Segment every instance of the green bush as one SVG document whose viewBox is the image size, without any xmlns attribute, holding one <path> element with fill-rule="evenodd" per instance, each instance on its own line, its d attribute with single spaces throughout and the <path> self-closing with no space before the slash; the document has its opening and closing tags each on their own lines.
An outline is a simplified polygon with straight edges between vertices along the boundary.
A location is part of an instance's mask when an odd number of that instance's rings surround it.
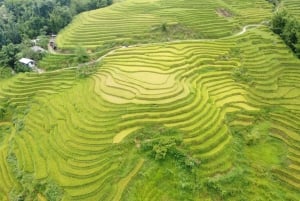
<svg viewBox="0 0 300 201">
<path fill-rule="evenodd" d="M 81 65 L 77 68 L 76 73 L 76 77 L 79 78 L 85 78 L 93 74 L 97 71 L 97 65 L 95 64 L 88 64 L 86 65 Z"/>
<path fill-rule="evenodd" d="M 200 161 L 188 155 L 188 150 L 184 147 L 182 137 L 182 133 L 178 130 L 170 128 L 167 128 L 161 125 L 148 125 L 138 131 L 134 135 L 135 139 L 142 143 L 140 148 L 141 152 L 146 154 L 148 157 L 152 158 L 156 161 L 160 161 L 160 162 L 169 160 L 174 161 L 178 165 L 188 170 L 191 170 L 196 167 L 200 166 Z"/>
<path fill-rule="evenodd" d="M 234 80 L 238 82 L 250 84 L 252 83 L 252 80 L 249 74 L 248 74 L 246 69 L 242 67 L 240 68 L 234 68 L 232 74 Z"/>
<path fill-rule="evenodd" d="M 0 80 L 8 78 L 12 76 L 12 69 L 8 67 L 0 67 Z"/>
<path fill-rule="evenodd" d="M 300 24 L 298 20 L 294 17 L 287 12 L 289 11 L 283 10 L 278 11 L 280 12 L 276 12 L 272 19 L 271 23 L 271 27 L 274 33 L 278 34 L 291 49 L 299 58 L 300 55 L 300 47 L 299 49 L 300 43 Z"/>
<path fill-rule="evenodd" d="M 75 52 L 76 58 L 75 56 L 75 61 L 79 63 L 84 63 L 89 61 L 89 56 L 85 48 L 84 48 L 80 46 L 76 48 Z"/>
<path fill-rule="evenodd" d="M 7 157 L 6 160 L 10 167 L 13 172 L 14 175 L 19 184 L 19 185 L 14 187 L 9 196 L 11 201 L 12 200 L 16 200 L 20 201 L 29 200 L 37 200 L 37 195 L 40 194 L 45 195 L 46 199 L 49 201 L 59 201 L 61 200 L 63 195 L 63 191 L 61 187 L 57 185 L 54 181 L 49 180 L 49 178 L 45 180 L 37 180 L 35 179 L 33 174 L 29 173 L 27 173 L 19 169 L 18 164 L 18 160 L 14 152 L 10 149 Z"/>
</svg>

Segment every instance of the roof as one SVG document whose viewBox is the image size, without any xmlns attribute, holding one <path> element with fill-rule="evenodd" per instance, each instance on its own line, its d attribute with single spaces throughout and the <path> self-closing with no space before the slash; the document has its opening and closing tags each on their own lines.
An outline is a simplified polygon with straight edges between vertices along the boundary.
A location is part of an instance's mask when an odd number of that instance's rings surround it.
<svg viewBox="0 0 300 201">
<path fill-rule="evenodd" d="M 34 39 L 32 40 L 31 41 L 31 42 L 36 43 L 41 40 L 39 39 Z"/>
<path fill-rule="evenodd" d="M 34 60 L 32 60 L 27 58 L 23 58 L 19 60 L 19 62 L 27 65 L 30 63 L 34 63 Z"/>
<path fill-rule="evenodd" d="M 34 46 L 30 48 L 35 52 L 45 52 L 46 50 L 39 46 Z"/>
</svg>

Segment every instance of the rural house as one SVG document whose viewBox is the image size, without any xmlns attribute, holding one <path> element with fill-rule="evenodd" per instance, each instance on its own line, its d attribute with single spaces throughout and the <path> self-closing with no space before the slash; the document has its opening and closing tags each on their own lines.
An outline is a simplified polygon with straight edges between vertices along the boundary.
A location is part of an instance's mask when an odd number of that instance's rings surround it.
<svg viewBox="0 0 300 201">
<path fill-rule="evenodd" d="M 35 66 L 35 61 L 27 58 L 23 58 L 19 60 L 20 63 L 29 67 L 30 68 L 34 68 Z"/>
<path fill-rule="evenodd" d="M 45 49 L 39 46 L 35 46 L 31 47 L 31 50 L 38 53 L 42 53 L 47 52 Z"/>
</svg>

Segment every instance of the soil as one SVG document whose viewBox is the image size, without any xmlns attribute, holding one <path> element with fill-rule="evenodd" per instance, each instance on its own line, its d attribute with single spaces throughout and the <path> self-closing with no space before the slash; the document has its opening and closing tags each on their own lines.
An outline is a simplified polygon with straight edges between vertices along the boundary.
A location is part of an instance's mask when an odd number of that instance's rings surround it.
<svg viewBox="0 0 300 201">
<path fill-rule="evenodd" d="M 220 8 L 216 9 L 217 14 L 222 17 L 232 17 L 233 15 L 227 10 L 223 8 Z"/>
</svg>

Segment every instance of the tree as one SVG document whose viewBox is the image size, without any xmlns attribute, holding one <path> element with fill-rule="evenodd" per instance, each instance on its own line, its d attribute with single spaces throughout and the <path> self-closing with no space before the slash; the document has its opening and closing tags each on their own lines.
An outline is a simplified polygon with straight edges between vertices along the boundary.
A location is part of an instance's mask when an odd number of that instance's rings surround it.
<svg viewBox="0 0 300 201">
<path fill-rule="evenodd" d="M 39 16 L 45 18 L 49 18 L 50 14 L 55 8 L 60 7 L 55 4 L 55 1 L 51 0 L 41 0 L 43 1 L 38 1 L 37 6 L 37 7 L 39 11 Z"/>
<path fill-rule="evenodd" d="M 0 65 L 4 66 L 8 66 L 14 68 L 17 61 L 17 54 L 19 51 L 19 47 L 11 43 L 6 46 L 3 46 L 2 51 L 0 53 Z"/>
<path fill-rule="evenodd" d="M 45 23 L 45 19 L 37 16 L 36 16 L 34 17 L 33 17 L 24 23 L 22 29 L 23 27 L 23 32 L 27 34 L 29 38 L 33 38 L 40 34 L 40 30 L 41 30 Z"/>
<path fill-rule="evenodd" d="M 42 48 L 47 49 L 48 44 L 49 42 L 49 38 L 45 35 L 41 35 L 37 37 L 38 40 L 37 45 L 41 46 Z"/>
<path fill-rule="evenodd" d="M 77 0 L 72 0 L 70 6 L 71 9 L 73 14 L 82 12 L 88 10 L 88 6 L 86 2 L 87 1 Z"/>
<path fill-rule="evenodd" d="M 24 48 L 20 44 L 29 39 L 34 39 L 37 37 L 42 35 L 44 37 L 39 37 L 40 46 L 46 49 L 47 48 L 48 40 L 44 35 L 55 33 L 57 33 L 71 21 L 73 16 L 80 12 L 107 6 L 113 2 L 110 0 L 88 0 L 84 1 L 80 0 L 25 0 L 27 1 L 19 0 L 0 0 L 0 66 L 8 66 L 16 70 L 16 67 L 23 68 L 23 67 L 16 66 L 17 56 L 15 55 L 30 55 L 25 57 L 35 58 L 42 55 L 35 55 L 28 47 Z M 83 62 L 90 60 L 85 50 L 78 52 L 78 61 Z M 15 51 L 19 51 L 22 50 L 19 54 Z"/>
<path fill-rule="evenodd" d="M 298 32 L 297 35 L 298 40 L 296 44 L 295 45 L 295 50 L 296 54 L 298 57 L 299 59 L 300 57 L 300 32 Z"/>
<path fill-rule="evenodd" d="M 268 0 L 268 1 L 276 6 L 280 3 L 280 0 Z"/>
<path fill-rule="evenodd" d="M 76 62 L 81 63 L 83 63 L 89 61 L 89 56 L 85 48 L 84 48 L 80 46 L 76 48 L 75 55 L 76 53 L 76 59 L 75 57 Z"/>
<path fill-rule="evenodd" d="M 272 29 L 274 33 L 279 34 L 281 34 L 282 33 L 285 26 L 287 22 L 287 18 L 288 14 L 286 10 L 282 10 L 280 11 L 275 13 L 275 14 L 272 19 L 271 24 Z"/>
<path fill-rule="evenodd" d="M 295 45 L 296 45 L 298 41 L 298 37 L 297 33 L 299 33 L 299 25 L 298 21 L 297 21 L 293 18 L 288 18 L 288 19 L 282 33 L 282 37 L 288 46 L 292 48 L 293 51 L 297 50 L 296 49 Z"/>
<path fill-rule="evenodd" d="M 299 43 L 300 41 L 300 25 L 298 20 L 289 14 L 286 10 L 282 10 L 282 11 L 276 13 L 272 19 L 271 27 L 274 33 L 278 34 L 297 56 L 300 57 Z"/>
<path fill-rule="evenodd" d="M 50 20 L 49 27 L 51 31 L 51 32 L 56 33 L 65 26 L 72 20 L 72 16 L 69 8 L 65 6 L 61 7 L 55 7 L 55 9 L 50 13 L 50 17 L 49 22 Z"/>
</svg>

